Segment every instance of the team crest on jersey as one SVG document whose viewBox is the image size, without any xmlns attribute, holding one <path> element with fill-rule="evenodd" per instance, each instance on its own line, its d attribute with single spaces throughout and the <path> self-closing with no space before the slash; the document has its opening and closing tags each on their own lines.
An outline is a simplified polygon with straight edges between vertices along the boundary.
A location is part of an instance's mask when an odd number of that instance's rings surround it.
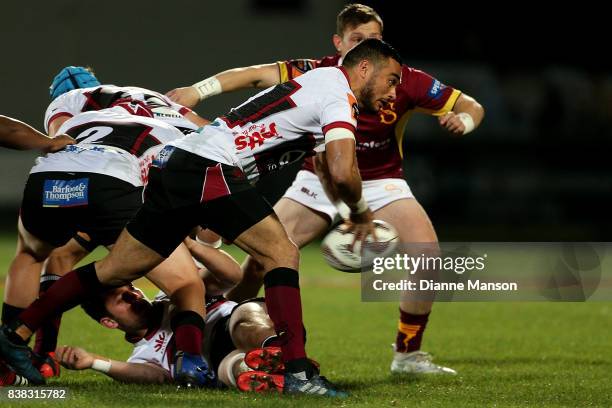
<svg viewBox="0 0 612 408">
<path fill-rule="evenodd" d="M 88 204 L 88 188 L 89 178 L 81 178 L 83 179 L 67 180 L 45 180 L 43 191 L 43 198 L 42 203 L 43 207 L 65 207 L 82 206 Z"/>
<path fill-rule="evenodd" d="M 380 119 L 381 123 L 389 125 L 395 123 L 397 120 L 397 114 L 395 111 L 395 102 L 391 102 L 387 104 L 379 111 Z"/>
</svg>

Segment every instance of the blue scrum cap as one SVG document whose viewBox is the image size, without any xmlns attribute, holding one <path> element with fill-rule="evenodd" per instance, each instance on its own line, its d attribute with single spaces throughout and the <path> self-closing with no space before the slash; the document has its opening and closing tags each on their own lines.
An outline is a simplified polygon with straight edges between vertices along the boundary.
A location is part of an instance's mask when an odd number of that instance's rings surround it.
<svg viewBox="0 0 612 408">
<path fill-rule="evenodd" d="M 93 87 L 101 85 L 93 73 L 83 67 L 69 66 L 62 69 L 54 78 L 50 87 L 50 95 L 52 99 L 54 99 L 63 94 L 74 89 Z"/>
</svg>

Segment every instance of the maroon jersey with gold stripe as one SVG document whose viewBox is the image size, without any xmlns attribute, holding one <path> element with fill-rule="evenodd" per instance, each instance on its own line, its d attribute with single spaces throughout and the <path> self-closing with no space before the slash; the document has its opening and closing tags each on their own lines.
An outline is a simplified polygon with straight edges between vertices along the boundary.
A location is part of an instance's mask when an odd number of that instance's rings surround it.
<svg viewBox="0 0 612 408">
<path fill-rule="evenodd" d="M 402 140 L 406 125 L 413 112 L 420 112 L 439 116 L 451 111 L 461 91 L 445 85 L 425 72 L 403 65 L 401 84 L 396 88 L 396 100 L 384 107 L 377 114 L 361 113 L 358 117 L 356 136 L 356 145 L 358 164 L 363 180 L 369 180 L 385 178 L 403 178 L 402 161 Z M 338 65 L 340 57 L 336 55 L 323 58 L 318 60 L 302 59 L 283 61 L 278 63 L 282 83 L 290 80 L 312 69 Z M 312 160 L 307 160 L 304 165 L 304 169 L 313 171 Z"/>
</svg>

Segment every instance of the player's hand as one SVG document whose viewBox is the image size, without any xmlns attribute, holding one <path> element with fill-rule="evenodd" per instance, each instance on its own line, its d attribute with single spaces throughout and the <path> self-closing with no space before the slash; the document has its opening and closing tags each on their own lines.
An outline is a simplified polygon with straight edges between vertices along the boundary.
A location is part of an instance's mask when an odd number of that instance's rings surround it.
<svg viewBox="0 0 612 408">
<path fill-rule="evenodd" d="M 370 234 L 375 241 L 377 238 L 375 230 L 375 226 L 373 222 L 374 218 L 372 211 L 368 208 L 365 212 L 358 214 L 351 212 L 349 219 L 345 223 L 347 226 L 348 230 L 354 234 L 354 240 L 350 249 L 352 251 L 356 243 L 360 241 L 364 241 Z"/>
<path fill-rule="evenodd" d="M 457 114 L 451 111 L 440 117 L 439 118 L 439 122 L 440 126 L 448 131 L 454 135 L 463 135 L 465 131 L 465 126 L 464 124 L 457 115 Z"/>
<path fill-rule="evenodd" d="M 65 346 L 61 346 L 56 349 L 56 359 L 60 364 L 69 369 L 80 370 L 91 368 L 95 357 L 83 349 L 78 347 Z"/>
<path fill-rule="evenodd" d="M 166 96 L 172 100 L 172 101 L 187 107 L 190 108 L 194 108 L 199 101 L 199 95 L 197 91 L 194 87 L 190 86 L 188 87 L 183 87 L 174 89 L 166 93 Z"/>
<path fill-rule="evenodd" d="M 46 153 L 51 153 L 59 151 L 66 147 L 67 145 L 71 145 L 77 142 L 71 137 L 65 134 L 63 134 L 50 139 L 48 145 L 42 150 Z"/>
</svg>

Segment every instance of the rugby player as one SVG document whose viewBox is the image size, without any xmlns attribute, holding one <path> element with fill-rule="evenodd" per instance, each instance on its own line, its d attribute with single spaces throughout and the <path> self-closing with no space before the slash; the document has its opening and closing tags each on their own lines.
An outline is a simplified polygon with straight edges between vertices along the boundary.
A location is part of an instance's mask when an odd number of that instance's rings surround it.
<svg viewBox="0 0 612 408">
<path fill-rule="evenodd" d="M 97 245 L 111 247 L 125 225 L 142 205 L 142 195 L 150 161 L 163 144 L 184 136 L 177 128 L 152 118 L 145 105 L 138 101 L 119 101 L 114 107 L 98 111 L 84 112 L 65 121 L 59 131 L 73 136 L 78 143 L 59 152 L 40 157 L 32 169 L 25 188 L 18 228 L 18 251 L 7 278 L 2 321 L 10 322 L 36 298 L 41 265 L 53 248 L 61 246 L 81 234 Z M 147 277 L 171 296 L 181 311 L 173 323 L 176 327 L 178 350 L 192 350 L 192 333 L 196 329 L 180 320 L 192 314 L 203 315 L 204 311 L 200 300 L 204 295 L 204 289 L 189 251 L 183 244 L 178 247 L 167 261 L 148 273 Z M 33 383 L 42 383 L 41 373 L 23 375 Z M 143 116 L 136 116 L 134 112 L 140 112 Z"/>
<path fill-rule="evenodd" d="M 126 340 L 135 346 L 126 362 L 111 359 L 90 353 L 83 348 L 66 346 L 59 347 L 56 355 L 59 362 L 67 368 L 79 370 L 88 369 L 99 370 L 117 381 L 143 383 L 164 383 L 173 381 L 173 356 L 174 342 L 172 329 L 169 324 L 174 308 L 167 297 L 158 295 L 153 302 L 149 302 L 140 290 L 129 284 L 98 295 L 81 304 L 87 314 L 106 328 L 123 330 Z M 221 295 L 211 295 L 217 291 L 206 283 L 206 332 L 201 353 L 210 361 L 212 369 L 223 384 L 246 391 L 252 390 L 254 382 L 258 384 L 257 391 L 273 388 L 282 390 L 282 381 L 276 374 L 276 382 L 272 381 L 275 376 L 259 370 L 278 370 L 278 347 L 269 347 L 277 339 L 273 324 L 267 313 L 263 299 L 253 299 L 239 304 L 227 300 Z M 249 356 L 244 364 L 245 355 Z M 240 375 L 248 371 L 248 375 Z"/>
<path fill-rule="evenodd" d="M 198 131 L 168 144 L 158 155 L 151 168 L 143 206 L 104 259 L 84 266 L 64 276 L 22 313 L 16 321 L 0 329 L 0 355 L 21 375 L 28 377 L 33 369 L 24 343 L 49 315 L 72 307 L 94 293 L 123 285 L 139 277 L 168 257 L 194 226 L 202 224 L 252 255 L 264 269 L 265 302 L 276 331 L 283 340 L 281 346 L 285 366 L 284 393 L 313 393 L 330 396 L 346 395 L 319 374 L 305 354 L 298 269 L 300 252 L 289 239 L 270 205 L 257 191 L 253 184 L 259 178 L 313 153 L 317 148 L 325 151 L 332 183 L 341 198 L 351 210 L 352 229 L 361 240 L 374 231 L 371 211 L 361 196 L 361 179 L 356 165 L 354 136 L 357 110 L 378 111 L 385 101 L 395 99 L 395 90 L 401 79 L 401 59 L 394 49 L 380 40 L 369 39 L 357 45 L 345 56 L 342 66 L 315 70 L 291 81 L 265 90 Z M 202 359 L 191 358 L 195 385 L 205 384 L 209 371 Z M 204 320 L 194 312 L 189 322 L 200 328 L 204 328 Z"/>
<path fill-rule="evenodd" d="M 415 198 L 404 178 L 402 166 L 402 142 L 406 125 L 412 114 L 416 112 L 437 116 L 440 126 L 453 135 L 464 135 L 478 127 L 483 118 L 484 110 L 475 99 L 441 82 L 423 71 L 402 65 L 402 83 L 398 86 L 396 99 L 388 102 L 379 112 L 359 114 L 356 137 L 357 160 L 363 181 L 363 195 L 374 213 L 374 218 L 390 222 L 398 231 L 401 244 L 429 243 L 421 248 L 434 254 L 438 252 L 437 236 L 427 213 Z M 361 41 L 368 38 L 382 38 L 383 20 L 371 7 L 359 4 L 349 4 L 337 15 L 337 30 L 332 39 L 337 54 L 319 59 L 297 59 L 224 71 L 191 86 L 170 91 L 167 95 L 176 102 L 192 108 L 200 101 L 217 94 L 250 87 L 264 88 L 296 78 L 312 69 L 339 65 L 349 50 Z M 294 182 L 274 208 L 289 237 L 301 248 L 321 236 L 337 218 L 339 214 L 346 217 L 346 209 L 329 199 L 325 187 L 317 177 L 314 162 L 306 160 L 303 169 L 298 173 Z M 395 373 L 446 373 L 455 374 L 454 370 L 434 364 L 429 353 L 419 350 L 432 307 L 430 300 L 411 300 L 411 293 L 403 293 L 399 309 L 400 315 L 390 370 Z M 256 296 L 262 281 L 263 269 L 250 257 L 244 265 L 245 279 L 228 297 L 235 300 Z"/>
<path fill-rule="evenodd" d="M 120 87 L 112 85 L 102 85 L 89 68 L 71 66 L 63 68 L 54 78 L 49 90 L 52 101 L 46 110 L 44 123 L 45 129 L 53 136 L 67 120 L 81 113 L 100 110 L 121 104 L 128 106 L 126 102 L 133 101 L 143 102 L 144 106 L 133 104 L 135 112 L 124 111 L 128 114 L 142 114 L 162 121 L 175 127 L 183 133 L 188 133 L 209 122 L 188 109 L 171 101 L 166 97 L 154 91 L 137 87 Z M 3 321 L 10 320 L 34 300 L 39 289 L 38 280 L 40 279 L 40 291 L 44 292 L 61 276 L 72 269 L 74 265 L 90 253 L 99 243 L 92 241 L 89 235 L 79 230 L 76 235 L 64 245 L 51 251 L 47 257 L 34 262 L 29 253 L 30 249 L 24 241 L 26 237 L 18 235 L 18 253 L 14 260 L 8 273 L 7 287 L 3 309 Z M 34 348 L 37 363 L 43 375 L 47 377 L 59 375 L 59 366 L 53 363 L 52 354 L 56 347 L 61 315 L 46 322 L 37 333 Z M 153 155 L 149 154 L 142 160 L 140 172 L 145 172 Z M 40 272 L 45 261 L 45 274 L 40 277 Z M 118 220 L 128 221 L 130 217 L 119 216 Z"/>
</svg>

